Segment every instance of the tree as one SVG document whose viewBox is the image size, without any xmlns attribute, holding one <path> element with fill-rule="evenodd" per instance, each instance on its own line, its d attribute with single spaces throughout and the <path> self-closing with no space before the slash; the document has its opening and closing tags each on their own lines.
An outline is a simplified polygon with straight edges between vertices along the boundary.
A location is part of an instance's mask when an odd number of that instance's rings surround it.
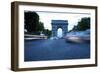
<svg viewBox="0 0 100 73">
<path fill-rule="evenodd" d="M 25 17 L 24 16 L 25 24 L 25 28 L 27 31 L 28 32 L 31 34 L 35 34 L 39 35 L 41 32 L 45 34 L 45 35 L 49 37 L 51 35 L 51 31 L 47 29 L 44 28 L 44 23 L 40 21 L 39 20 L 39 16 L 36 12 L 28 11 L 30 12 L 26 12 L 24 13 Z"/>
<path fill-rule="evenodd" d="M 36 32 L 38 28 L 39 22 L 39 15 L 35 12 L 27 11 L 29 12 L 25 12 L 24 14 L 25 26 L 25 30 L 26 28 L 28 32 Z"/>
<path fill-rule="evenodd" d="M 44 23 L 40 21 L 37 28 L 38 31 L 43 31 L 44 29 Z"/>
<path fill-rule="evenodd" d="M 47 36 L 48 36 L 48 39 L 51 35 L 51 31 L 47 29 L 44 29 L 43 33 Z"/>
<path fill-rule="evenodd" d="M 73 29 L 69 31 L 77 31 L 78 30 L 77 25 L 74 25 Z"/>
<path fill-rule="evenodd" d="M 87 29 L 90 29 L 90 18 L 88 17 L 89 18 L 84 17 L 86 18 L 82 18 L 81 21 L 79 21 L 77 26 L 74 26 L 73 30 L 76 31 L 83 31 Z"/>
<path fill-rule="evenodd" d="M 83 30 L 90 29 L 90 18 L 82 18 L 80 22 L 78 22 L 78 30 Z"/>
</svg>

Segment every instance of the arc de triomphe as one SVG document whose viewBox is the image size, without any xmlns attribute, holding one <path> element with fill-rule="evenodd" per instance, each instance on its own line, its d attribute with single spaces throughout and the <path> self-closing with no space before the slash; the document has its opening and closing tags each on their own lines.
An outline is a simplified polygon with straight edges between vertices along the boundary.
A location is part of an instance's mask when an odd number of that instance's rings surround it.
<svg viewBox="0 0 100 73">
<path fill-rule="evenodd" d="M 51 25 L 52 23 L 52 37 L 53 37 L 57 36 L 57 32 L 58 28 L 61 28 L 62 30 L 62 37 L 63 37 L 67 34 L 68 30 L 68 21 L 66 20 L 52 20 Z"/>
</svg>

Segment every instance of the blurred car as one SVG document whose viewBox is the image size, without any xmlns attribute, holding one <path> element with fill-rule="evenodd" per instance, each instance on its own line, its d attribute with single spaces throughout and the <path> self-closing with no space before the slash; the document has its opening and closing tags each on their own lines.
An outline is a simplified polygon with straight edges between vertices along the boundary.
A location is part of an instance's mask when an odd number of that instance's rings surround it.
<svg viewBox="0 0 100 73">
<path fill-rule="evenodd" d="M 74 42 L 78 43 L 85 42 L 90 42 L 90 31 L 88 30 L 84 31 L 80 31 L 76 32 L 71 32 L 66 35 L 65 40 L 68 42 Z"/>
</svg>

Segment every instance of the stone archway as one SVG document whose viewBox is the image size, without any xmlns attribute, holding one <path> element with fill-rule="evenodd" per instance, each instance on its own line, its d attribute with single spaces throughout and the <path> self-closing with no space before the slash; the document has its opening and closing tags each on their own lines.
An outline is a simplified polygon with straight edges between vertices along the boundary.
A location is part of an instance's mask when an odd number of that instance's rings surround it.
<svg viewBox="0 0 100 73">
<path fill-rule="evenodd" d="M 63 37 L 67 34 L 68 30 L 68 21 L 66 20 L 52 20 L 51 25 L 52 23 L 52 37 L 57 37 L 57 29 L 60 28 L 61 28 L 63 32 L 62 37 Z"/>
<path fill-rule="evenodd" d="M 63 34 L 62 28 L 58 28 L 57 31 L 57 37 L 60 38 L 64 35 Z"/>
</svg>

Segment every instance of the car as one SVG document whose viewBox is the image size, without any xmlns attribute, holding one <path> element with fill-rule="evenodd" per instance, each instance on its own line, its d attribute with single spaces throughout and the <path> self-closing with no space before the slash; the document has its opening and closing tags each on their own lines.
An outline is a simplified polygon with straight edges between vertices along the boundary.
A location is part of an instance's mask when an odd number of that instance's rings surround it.
<svg viewBox="0 0 100 73">
<path fill-rule="evenodd" d="M 74 42 L 79 43 L 86 42 L 90 42 L 90 31 L 88 30 L 84 31 L 79 31 L 75 32 L 77 31 L 70 32 L 66 35 L 65 40 L 68 42 Z"/>
</svg>

